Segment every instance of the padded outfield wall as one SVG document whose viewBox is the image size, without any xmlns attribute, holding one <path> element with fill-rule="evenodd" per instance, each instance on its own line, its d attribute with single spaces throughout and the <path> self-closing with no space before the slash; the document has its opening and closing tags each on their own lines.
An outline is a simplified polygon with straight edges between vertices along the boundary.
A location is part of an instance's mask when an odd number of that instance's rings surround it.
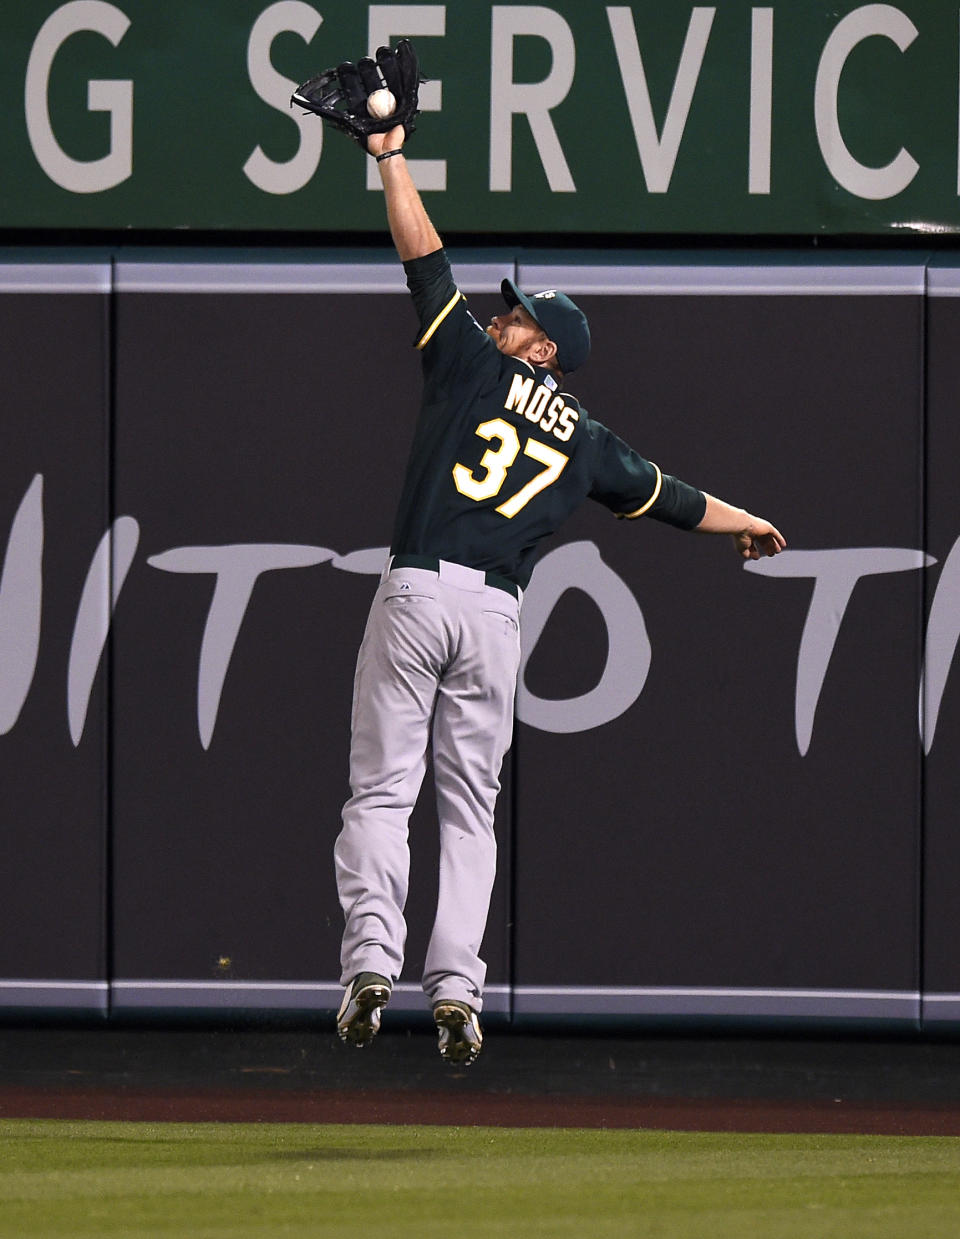
<svg viewBox="0 0 960 1239">
<path fill-rule="evenodd" d="M 112 1015 L 326 1013 L 336 1005 L 340 919 L 330 858 L 345 787 L 353 659 L 388 537 L 419 390 L 412 315 L 383 228 L 383 201 L 371 160 L 288 105 L 293 86 L 321 68 L 405 35 L 415 39 L 427 78 L 408 163 L 443 236 L 484 246 L 455 254 L 461 283 L 481 319 L 495 309 L 504 274 L 530 287 L 565 286 L 589 311 L 596 349 L 574 388 L 590 410 L 668 470 L 777 520 L 791 545 L 778 559 L 744 569 L 719 543 L 584 508 L 550 544 L 528 592 L 517 724 L 498 812 L 501 863 L 486 942 L 491 1018 L 845 1023 L 935 1029 L 960 1023 L 960 955 L 953 904 L 960 868 L 955 812 L 960 705 L 952 670 L 960 626 L 960 527 L 952 483 L 960 321 L 960 9 L 942 0 L 599 5 L 587 0 L 389 4 L 296 0 L 24 0 L 1 14 L 0 353 L 5 419 L 0 468 L 0 823 L 0 1013 Z M 432 915 L 436 836 L 428 793 L 414 816 L 409 965 L 393 1006 L 421 1009 L 417 979 Z"/>
<path fill-rule="evenodd" d="M 453 254 L 463 288 L 481 319 L 495 310 L 500 279 L 569 289 L 590 315 L 596 351 L 574 387 L 586 406 L 665 469 L 774 518 L 791 544 L 778 559 L 743 568 L 724 543 L 585 508 L 550 543 L 525 598 L 525 650 L 516 734 L 498 812 L 501 864 L 484 952 L 489 964 L 488 1012 L 502 1018 L 766 1021 L 798 1027 L 811 1020 L 934 1029 L 960 1020 L 960 956 L 953 896 L 960 874 L 955 812 L 960 703 L 952 667 L 960 626 L 955 485 L 960 267 L 941 257 L 845 251 L 830 255 L 719 253 L 591 255 L 500 251 Z M 154 1019 L 180 1012 L 327 1014 L 336 1004 L 340 919 L 330 859 L 346 785 L 351 669 L 383 556 L 420 389 L 413 320 L 397 263 L 385 249 L 345 262 L 334 252 L 183 256 L 8 255 L 0 267 L 0 311 L 6 426 L 0 471 L 0 767 L 4 786 L 0 903 L 0 1005 L 8 1014 L 61 1011 Z M 409 960 L 396 1005 L 420 1010 L 417 982 L 432 914 L 436 837 L 429 792 L 414 816 Z"/>
</svg>

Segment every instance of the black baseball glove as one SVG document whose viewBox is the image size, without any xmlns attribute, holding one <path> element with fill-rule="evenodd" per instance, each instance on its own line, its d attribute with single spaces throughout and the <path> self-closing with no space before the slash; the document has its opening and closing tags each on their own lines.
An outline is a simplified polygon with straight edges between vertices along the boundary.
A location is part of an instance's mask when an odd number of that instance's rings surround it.
<svg viewBox="0 0 960 1239">
<path fill-rule="evenodd" d="M 306 81 L 293 94 L 290 102 L 306 109 L 354 139 L 366 150 L 369 135 L 385 133 L 402 123 L 407 138 L 414 132 L 416 117 L 419 113 L 418 101 L 420 78 L 418 58 L 410 41 L 402 38 L 395 48 L 379 47 L 375 59 L 365 56 L 355 64 L 347 61 Z M 367 110 L 367 98 L 385 85 L 396 97 L 396 107 L 392 116 L 377 120 Z"/>
</svg>

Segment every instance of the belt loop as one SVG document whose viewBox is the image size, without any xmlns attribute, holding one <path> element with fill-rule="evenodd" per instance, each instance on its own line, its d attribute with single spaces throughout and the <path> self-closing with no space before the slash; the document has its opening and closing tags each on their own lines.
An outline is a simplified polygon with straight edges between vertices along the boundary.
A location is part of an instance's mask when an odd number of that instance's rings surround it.
<svg viewBox="0 0 960 1239">
<path fill-rule="evenodd" d="M 391 553 L 387 558 L 386 563 L 380 578 L 381 583 L 385 582 L 389 575 L 393 564 L 394 557 Z"/>
</svg>

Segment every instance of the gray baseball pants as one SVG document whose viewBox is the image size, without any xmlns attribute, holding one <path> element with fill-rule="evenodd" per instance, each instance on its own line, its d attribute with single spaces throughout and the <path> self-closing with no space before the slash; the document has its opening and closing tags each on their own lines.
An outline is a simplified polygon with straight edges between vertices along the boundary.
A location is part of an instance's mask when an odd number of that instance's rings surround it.
<svg viewBox="0 0 960 1239">
<path fill-rule="evenodd" d="M 493 822 L 501 766 L 512 737 L 514 700 L 520 655 L 518 598 L 485 582 L 483 572 L 439 560 L 439 571 L 388 567 L 374 598 L 359 654 L 354 685 L 350 765 L 351 797 L 343 808 L 343 825 L 334 849 L 338 891 L 346 922 L 341 951 L 341 983 L 346 985 L 361 971 L 375 971 L 395 981 L 402 971 L 406 933 L 403 914 L 409 879 L 408 820 L 423 782 L 431 740 L 440 835 L 438 904 L 421 983 L 430 1001 L 458 998 L 480 1011 L 486 966 L 479 956 L 496 868 L 496 845 Z"/>
</svg>

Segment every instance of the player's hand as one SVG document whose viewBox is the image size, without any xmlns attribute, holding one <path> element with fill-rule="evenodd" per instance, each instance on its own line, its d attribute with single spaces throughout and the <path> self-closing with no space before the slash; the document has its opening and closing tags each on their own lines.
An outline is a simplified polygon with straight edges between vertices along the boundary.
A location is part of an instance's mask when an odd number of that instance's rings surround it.
<svg viewBox="0 0 960 1239">
<path fill-rule="evenodd" d="M 291 105 L 300 107 L 319 116 L 325 124 L 344 132 L 365 150 L 375 152 L 370 139 L 376 135 L 390 135 L 396 126 L 401 125 L 407 138 L 414 132 L 419 111 L 419 87 L 422 82 L 417 55 L 409 39 L 401 39 L 394 50 L 385 45 L 377 49 L 376 58 L 366 56 L 354 63 L 347 60 L 309 79 L 298 87 L 290 98 Z M 389 116 L 379 117 L 369 113 L 369 97 L 385 86 L 394 95 L 395 107 Z M 378 145 L 377 154 L 387 148 Z"/>
<path fill-rule="evenodd" d="M 385 151 L 399 149 L 403 147 L 406 135 L 404 127 L 401 123 L 386 133 L 371 134 L 367 140 L 367 149 L 372 156 L 377 156 Z"/>
<path fill-rule="evenodd" d="M 786 547 L 786 541 L 782 534 L 769 522 L 760 518 L 752 517 L 746 528 L 733 534 L 734 542 L 739 555 L 745 560 L 757 560 L 764 556 L 774 556 Z"/>
</svg>

